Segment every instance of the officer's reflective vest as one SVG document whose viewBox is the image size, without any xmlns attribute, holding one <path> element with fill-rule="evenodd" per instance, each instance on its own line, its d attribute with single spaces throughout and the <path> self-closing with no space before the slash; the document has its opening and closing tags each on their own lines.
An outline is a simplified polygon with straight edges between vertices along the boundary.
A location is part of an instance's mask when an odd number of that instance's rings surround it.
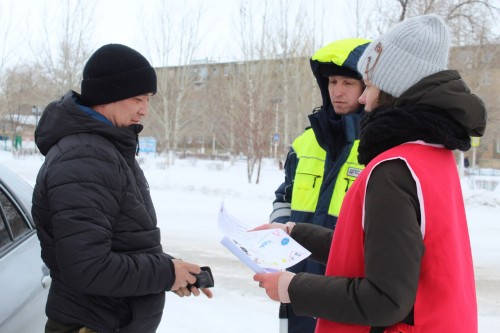
<svg viewBox="0 0 500 333">
<path fill-rule="evenodd" d="M 308 129 L 292 143 L 293 148 L 297 155 L 298 163 L 295 174 L 291 207 L 292 211 L 297 211 L 313 213 L 315 212 L 324 178 L 324 174 L 326 154 L 325 150 L 318 144 L 313 129 Z M 364 167 L 357 162 L 359 140 L 355 140 L 347 159 L 339 170 L 332 195 L 330 199 L 328 214 L 332 216 L 338 217 L 339 211 L 346 192 Z M 312 222 L 310 221 L 296 221 L 299 222 Z"/>
</svg>

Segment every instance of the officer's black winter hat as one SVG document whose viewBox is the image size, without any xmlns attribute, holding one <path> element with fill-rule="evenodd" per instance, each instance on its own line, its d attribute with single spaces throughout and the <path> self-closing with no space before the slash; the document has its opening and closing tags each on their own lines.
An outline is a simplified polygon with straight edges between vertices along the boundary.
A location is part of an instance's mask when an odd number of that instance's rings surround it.
<svg viewBox="0 0 500 333">
<path fill-rule="evenodd" d="M 83 79 L 81 83 L 81 101 L 83 105 L 90 106 L 101 105 L 149 93 L 157 93 L 157 81 L 156 72 L 144 56 L 130 47 L 119 44 L 107 44 L 98 49 L 89 59 L 86 64 L 83 71 Z"/>
</svg>

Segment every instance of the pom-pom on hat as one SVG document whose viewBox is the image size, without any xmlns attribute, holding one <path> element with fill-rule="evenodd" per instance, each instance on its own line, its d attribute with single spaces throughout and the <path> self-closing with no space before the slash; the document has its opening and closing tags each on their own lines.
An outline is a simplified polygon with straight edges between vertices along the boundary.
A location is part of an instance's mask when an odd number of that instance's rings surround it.
<svg viewBox="0 0 500 333">
<path fill-rule="evenodd" d="M 149 93 L 157 93 L 157 79 L 155 70 L 150 64 L 147 59 L 138 52 L 127 46 L 119 44 L 107 44 L 98 49 L 89 59 L 86 64 L 83 71 L 83 79 L 81 83 L 81 103 L 87 106 L 92 106 L 106 104 Z"/>
<path fill-rule="evenodd" d="M 425 77 L 440 71 L 447 69 L 450 38 L 447 26 L 439 16 L 431 14 L 414 17 L 397 24 L 384 34 L 370 44 L 365 50 L 358 63 L 358 71 L 363 74 L 363 79 L 367 79 L 381 90 L 397 98 L 412 86 Z"/>
</svg>

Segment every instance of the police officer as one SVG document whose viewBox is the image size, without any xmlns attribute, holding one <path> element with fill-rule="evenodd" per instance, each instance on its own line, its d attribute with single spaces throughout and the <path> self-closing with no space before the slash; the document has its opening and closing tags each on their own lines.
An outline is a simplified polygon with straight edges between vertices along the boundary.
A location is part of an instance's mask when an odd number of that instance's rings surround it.
<svg viewBox="0 0 500 333">
<path fill-rule="evenodd" d="M 353 38 L 339 40 L 325 46 L 316 52 L 310 60 L 311 69 L 317 81 L 322 97 L 322 106 L 316 109 L 309 116 L 310 125 L 293 143 L 285 163 L 285 180 L 275 192 L 276 198 L 273 204 L 273 211 L 270 217 L 270 222 L 283 223 L 291 222 L 300 223 L 310 223 L 334 229 L 341 204 L 346 192 L 363 168 L 357 161 L 357 153 L 359 130 L 359 123 L 363 107 L 358 100 L 364 89 L 362 77 L 357 70 L 357 61 L 370 42 L 366 39 Z M 291 307 L 287 306 L 288 320 L 288 332 L 314 333 L 316 318 L 295 316 Z M 325 266 L 309 260 L 305 260 L 290 268 L 293 273 L 306 272 L 324 275 Z"/>
</svg>

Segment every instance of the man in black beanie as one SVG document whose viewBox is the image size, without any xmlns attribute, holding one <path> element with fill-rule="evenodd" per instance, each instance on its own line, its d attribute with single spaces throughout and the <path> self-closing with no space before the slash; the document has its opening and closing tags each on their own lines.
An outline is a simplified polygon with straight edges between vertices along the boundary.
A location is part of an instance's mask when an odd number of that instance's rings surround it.
<svg viewBox="0 0 500 333">
<path fill-rule="evenodd" d="M 100 47 L 89 59 L 84 68 L 80 95 L 72 90 L 46 107 L 35 131 L 36 145 L 46 159 L 39 172 L 34 190 L 32 212 L 42 250 L 42 258 L 50 270 L 52 282 L 46 306 L 47 322 L 45 332 L 139 332 L 144 333 L 155 332 L 161 320 L 165 298 L 165 291 L 175 291 L 179 296 L 200 295 L 200 290 L 189 285 L 196 282 L 195 274 L 200 273 L 200 267 L 174 258 L 163 252 L 155 212 L 146 179 L 135 158 L 138 145 L 138 135 L 143 127 L 139 122 L 147 113 L 151 96 L 157 92 L 156 73 L 147 60 L 137 51 L 121 44 L 111 44 Z M 208 297 L 212 297 L 210 289 L 200 289 Z"/>
</svg>

